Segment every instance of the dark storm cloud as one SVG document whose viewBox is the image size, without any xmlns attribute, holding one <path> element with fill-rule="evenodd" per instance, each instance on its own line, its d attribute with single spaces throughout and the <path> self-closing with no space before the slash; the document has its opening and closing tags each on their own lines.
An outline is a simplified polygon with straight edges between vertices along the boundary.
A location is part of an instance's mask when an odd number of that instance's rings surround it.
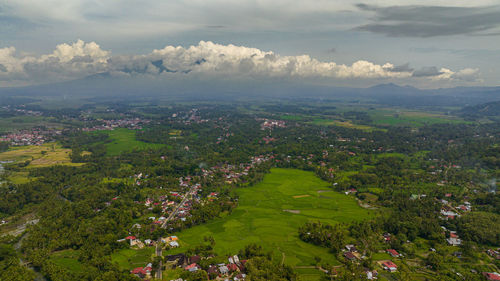
<svg viewBox="0 0 500 281">
<path fill-rule="evenodd" d="M 379 33 L 394 37 L 426 37 L 445 36 L 465 34 L 477 35 L 480 34 L 494 36 L 496 32 L 483 33 L 500 27 L 500 6 L 480 7 L 454 7 L 432 6 L 396 6 L 382 7 L 364 4 L 358 4 L 357 6 L 360 10 L 375 13 L 371 23 L 357 27 L 356 30 L 369 31 L 375 33 Z"/>
<path fill-rule="evenodd" d="M 414 69 L 409 66 L 409 63 L 407 63 L 405 64 L 393 67 L 391 70 L 393 72 L 412 72 Z"/>
</svg>

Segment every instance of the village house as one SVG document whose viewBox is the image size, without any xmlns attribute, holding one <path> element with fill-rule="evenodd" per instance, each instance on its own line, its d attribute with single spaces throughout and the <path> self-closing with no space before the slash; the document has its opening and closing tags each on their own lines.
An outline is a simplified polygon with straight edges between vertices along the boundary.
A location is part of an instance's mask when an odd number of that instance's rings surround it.
<svg viewBox="0 0 500 281">
<path fill-rule="evenodd" d="M 234 272 L 239 270 L 238 266 L 236 264 L 232 263 L 230 264 L 227 265 L 227 266 L 230 272 Z"/>
<path fill-rule="evenodd" d="M 371 271 L 367 269 L 365 271 L 367 279 L 368 280 L 372 280 L 377 279 L 378 273 L 376 270 Z"/>
<path fill-rule="evenodd" d="M 344 252 L 344 256 L 347 260 L 354 261 L 357 259 L 355 255 L 352 252 L 348 251 L 346 252 Z"/>
<path fill-rule="evenodd" d="M 225 265 L 223 265 L 219 267 L 219 271 L 221 275 L 227 275 L 229 272 L 229 268 Z"/>
<path fill-rule="evenodd" d="M 381 261 L 381 266 L 382 266 L 384 270 L 386 270 L 390 272 L 394 272 L 397 271 L 397 265 L 391 261 L 383 261 L 382 263 Z"/>
<path fill-rule="evenodd" d="M 353 245 L 351 244 L 347 245 L 344 247 L 350 252 L 358 252 L 357 248 Z"/>
<path fill-rule="evenodd" d="M 187 259 L 185 255 L 181 253 L 182 254 L 171 255 L 167 255 L 165 258 L 165 259 L 167 262 L 171 262 L 176 263 L 176 266 L 182 267 L 186 265 L 187 263 Z"/>
<path fill-rule="evenodd" d="M 185 270 L 192 272 L 197 271 L 199 269 L 197 264 L 195 263 L 191 263 L 193 264 L 190 264 L 184 267 Z"/>
<path fill-rule="evenodd" d="M 199 263 L 201 261 L 201 257 L 197 255 L 193 256 L 192 255 L 189 259 L 189 263 Z"/>
<path fill-rule="evenodd" d="M 392 249 L 388 249 L 387 252 L 393 257 L 399 257 L 401 256 L 396 250 Z"/>
<path fill-rule="evenodd" d="M 484 272 L 482 273 L 484 277 L 488 280 L 490 280 L 499 281 L 500 279 L 500 274 L 496 272 Z"/>
<path fill-rule="evenodd" d="M 498 250 L 489 249 L 486 251 L 488 255 L 498 260 L 500 260 L 500 251 Z"/>
<path fill-rule="evenodd" d="M 450 238 L 452 237 L 446 239 L 446 241 L 447 241 L 449 245 L 453 246 L 457 246 L 461 245 L 461 239 L 457 238 Z"/>
<path fill-rule="evenodd" d="M 143 267 L 139 267 L 132 270 L 131 273 L 142 279 L 151 277 L 152 268 L 152 264 L 150 263 Z"/>
<path fill-rule="evenodd" d="M 390 242 L 391 238 L 391 234 L 389 233 L 384 233 L 383 236 L 384 241 L 386 242 Z"/>
<path fill-rule="evenodd" d="M 358 191 L 354 188 L 352 188 L 348 190 L 344 193 L 347 195 L 352 194 L 354 194 Z"/>
<path fill-rule="evenodd" d="M 461 244 L 461 240 L 458 235 L 457 235 L 455 231 L 450 231 L 449 238 L 446 239 L 449 245 L 456 246 L 462 245 Z"/>
</svg>

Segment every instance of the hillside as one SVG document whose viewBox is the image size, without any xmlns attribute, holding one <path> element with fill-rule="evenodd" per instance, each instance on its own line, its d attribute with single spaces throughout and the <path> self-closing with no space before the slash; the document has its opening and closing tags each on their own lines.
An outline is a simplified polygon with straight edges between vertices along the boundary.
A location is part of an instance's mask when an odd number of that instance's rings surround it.
<svg viewBox="0 0 500 281">
<path fill-rule="evenodd" d="M 465 117 L 481 118 L 482 117 L 499 117 L 500 115 L 500 101 L 496 101 L 494 102 L 490 102 L 473 106 L 468 106 L 459 111 L 459 114 Z"/>
</svg>

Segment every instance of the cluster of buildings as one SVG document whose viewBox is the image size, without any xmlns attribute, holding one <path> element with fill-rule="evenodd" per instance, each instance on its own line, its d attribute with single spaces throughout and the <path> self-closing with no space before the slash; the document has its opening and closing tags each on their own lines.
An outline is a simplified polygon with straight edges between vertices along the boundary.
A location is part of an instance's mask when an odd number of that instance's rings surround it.
<svg viewBox="0 0 500 281">
<path fill-rule="evenodd" d="M 42 116 L 43 114 L 43 112 L 39 111 L 26 109 L 24 105 L 20 105 L 19 107 L 8 105 L 6 106 L 2 106 L 1 109 L 5 110 L 5 111 L 18 113 L 22 115 L 35 116 Z"/>
<path fill-rule="evenodd" d="M 264 122 L 260 124 L 261 130 L 263 130 L 277 128 L 285 128 L 286 126 L 286 125 L 285 121 L 281 120 L 260 119 L 259 119 L 257 120 L 263 120 Z"/>
<path fill-rule="evenodd" d="M 453 206 L 452 203 L 445 199 L 441 199 L 440 201 L 443 206 L 442 207 L 440 213 L 443 216 L 440 218 L 447 220 L 451 219 L 455 219 L 456 217 L 460 217 L 460 213 L 468 212 L 471 211 L 472 207 L 470 203 L 471 202 L 465 201 L 456 207 Z M 448 193 L 444 195 L 447 198 L 451 198 L 453 194 L 449 193 Z"/>
<path fill-rule="evenodd" d="M 195 124 L 199 124 L 204 123 L 210 121 L 207 119 L 202 119 L 199 113 L 198 109 L 194 108 L 195 109 L 191 109 L 186 115 L 182 116 L 181 117 L 181 113 L 176 113 L 172 114 L 172 118 L 180 118 L 182 119 L 182 123 L 186 125 Z"/>
<path fill-rule="evenodd" d="M 144 267 L 139 267 L 132 270 L 131 271 L 132 274 L 142 279 L 149 278 L 151 278 L 153 269 L 152 270 L 152 265 L 153 264 L 149 263 Z"/>
<path fill-rule="evenodd" d="M 101 124 L 90 127 L 82 128 L 81 130 L 86 132 L 106 130 L 113 130 L 117 128 L 126 128 L 135 130 L 139 130 L 143 128 L 141 127 L 146 124 L 150 123 L 150 120 L 139 118 L 134 118 L 132 119 L 127 119 L 105 120 L 98 120 L 102 123 Z"/>
<path fill-rule="evenodd" d="M 219 278 L 227 280 L 230 280 L 226 278 L 232 277 L 232 280 L 238 281 L 241 280 L 245 280 L 246 276 L 245 271 L 245 266 L 246 260 L 240 260 L 238 256 L 234 255 L 228 257 L 228 262 L 224 263 L 209 265 L 206 271 L 208 274 L 210 279 L 215 279 Z M 183 268 L 188 271 L 193 272 L 197 271 L 202 269 L 199 264 L 202 259 L 201 257 L 196 255 L 189 258 L 187 264 Z"/>
<path fill-rule="evenodd" d="M 260 164 L 272 160 L 274 156 L 266 155 L 253 156 L 248 163 L 242 163 L 238 165 L 232 165 L 228 164 L 202 169 L 202 175 L 194 177 L 190 176 L 180 177 L 178 184 L 180 191 L 169 191 L 164 195 L 154 198 L 148 198 L 143 202 L 136 202 L 145 206 L 151 211 L 156 207 L 161 207 L 163 216 L 147 218 L 150 222 L 149 226 L 158 225 L 164 227 L 170 222 L 174 222 L 179 220 L 184 221 L 190 216 L 190 212 L 194 203 L 198 203 L 205 199 L 209 201 L 217 200 L 219 194 L 215 192 L 208 193 L 206 198 L 201 198 L 202 185 L 198 183 L 202 178 L 207 179 L 216 179 L 226 184 L 236 183 L 243 176 L 247 176 L 252 168 Z M 235 280 L 244 280 L 246 276 L 244 273 L 244 265 L 245 261 L 240 261 L 237 256 L 228 257 L 228 264 L 221 264 L 213 265 L 206 269 L 209 275 L 219 278 L 231 276 Z M 179 255 L 167 256 L 167 261 L 176 261 L 179 266 L 189 271 L 195 271 L 200 270 L 199 261 L 196 256 L 187 259 L 180 253 Z M 157 246 L 157 242 L 149 239 L 142 240 L 135 236 L 131 235 L 117 241 L 122 242 L 128 241 L 131 247 L 140 248 L 148 246 Z M 178 237 L 174 236 L 163 238 L 159 240 L 169 248 L 175 248 L 180 246 Z M 132 269 L 132 273 L 142 278 L 147 278 L 149 267 Z M 135 185 L 150 179 L 148 175 L 139 173 L 133 176 Z M 142 229 L 143 225 L 135 223 L 132 228 Z M 118 200 L 118 198 L 114 198 L 111 200 Z"/>
<path fill-rule="evenodd" d="M 352 262 L 356 262 L 359 260 L 365 259 L 366 257 L 360 254 L 357 249 L 354 245 L 346 245 L 343 251 L 343 255 L 345 259 Z M 389 272 L 393 272 L 397 271 L 397 265 L 393 261 L 389 260 L 382 260 L 377 262 L 381 267 L 383 269 Z M 369 280 L 377 279 L 378 273 L 376 270 L 369 270 L 365 270 L 366 278 Z M 387 249 L 387 253 L 392 256 L 390 257 L 397 258 L 402 257 L 402 255 L 393 249 Z"/>
<path fill-rule="evenodd" d="M 63 132 L 59 130 L 46 130 L 38 128 L 34 128 L 30 130 L 24 130 L 0 136 L 0 142 L 8 142 L 12 146 L 38 145 L 38 146 L 43 144 L 54 139 L 54 136 L 60 135 Z"/>
<path fill-rule="evenodd" d="M 11 110 L 17 113 L 24 114 L 22 115 L 35 116 L 42 116 L 43 114 L 43 112 L 34 110 L 30 110 L 22 108 L 13 108 Z M 8 105 L 7 107 L 4 107 L 4 109 L 8 109 Z"/>
<path fill-rule="evenodd" d="M 459 236 L 456 231 L 451 231 L 446 228 L 447 227 L 442 226 L 441 227 L 443 230 L 442 234 L 446 236 L 447 237 L 446 240 L 449 245 L 453 246 L 457 246 L 461 245 L 462 242 Z"/>
</svg>

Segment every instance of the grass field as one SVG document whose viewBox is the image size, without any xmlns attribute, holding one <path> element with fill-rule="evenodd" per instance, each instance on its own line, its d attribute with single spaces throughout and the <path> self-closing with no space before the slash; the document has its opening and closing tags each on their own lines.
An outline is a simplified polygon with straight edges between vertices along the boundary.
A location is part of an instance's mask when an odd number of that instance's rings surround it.
<svg viewBox="0 0 500 281">
<path fill-rule="evenodd" d="M 418 127 L 428 124 L 451 123 L 468 123 L 460 118 L 454 116 L 446 115 L 438 113 L 434 113 L 418 111 L 403 110 L 385 109 L 378 109 L 369 112 L 370 117 L 373 119 L 373 124 L 378 125 L 395 126 L 401 125 Z"/>
<path fill-rule="evenodd" d="M 78 252 L 73 250 L 65 250 L 63 251 L 59 251 L 54 253 L 50 256 L 50 260 L 56 264 L 68 270 L 68 271 L 77 273 L 82 272 L 84 268 L 82 264 L 78 261 Z"/>
<path fill-rule="evenodd" d="M 176 234 L 187 247 L 192 247 L 202 243 L 204 236 L 213 236 L 216 241 L 215 251 L 220 254 L 234 254 L 250 243 L 256 243 L 273 252 L 273 256 L 292 266 L 309 266 L 315 264 L 314 257 L 319 256 L 324 261 L 334 264 L 338 264 L 336 258 L 325 248 L 315 246 L 301 241 L 298 236 L 298 227 L 309 221 L 320 221 L 332 224 L 364 219 L 374 216 L 371 212 L 358 206 L 353 198 L 334 191 L 324 191 L 330 189 L 330 185 L 318 178 L 311 172 L 292 169 L 272 169 L 270 174 L 267 174 L 262 182 L 252 187 L 238 189 L 239 206 L 228 216 L 213 221 L 209 223 L 191 228 Z"/>
<path fill-rule="evenodd" d="M 105 144 L 107 149 L 107 155 L 118 155 L 125 151 L 130 151 L 136 149 L 140 150 L 147 149 L 153 149 L 162 147 L 165 144 L 160 144 L 148 143 L 136 140 L 136 131 L 123 128 L 108 131 L 98 131 L 94 133 L 104 133 L 109 135 L 111 142 Z"/>
<path fill-rule="evenodd" d="M 143 267 L 152 260 L 152 256 L 154 253 L 155 247 L 147 247 L 142 249 L 137 250 L 133 249 L 122 249 L 116 252 L 111 255 L 111 261 L 117 264 L 123 270 L 130 270 L 139 267 Z"/>
<path fill-rule="evenodd" d="M 0 161 L 9 161 L 16 162 L 31 161 L 27 167 L 30 168 L 45 167 L 55 165 L 65 165 L 78 166 L 83 164 L 77 163 L 71 163 L 69 156 L 72 150 L 63 148 L 58 144 L 54 143 L 48 143 L 40 146 L 26 146 L 14 147 L 5 152 L 0 153 Z"/>
<path fill-rule="evenodd" d="M 329 119 L 314 119 L 312 123 L 316 125 L 327 126 L 338 126 L 347 128 L 356 129 L 369 132 L 376 130 L 381 131 L 385 131 L 385 129 L 377 128 L 371 126 L 358 124 L 355 124 L 350 121 L 331 120 Z"/>
<path fill-rule="evenodd" d="M 14 117 L 0 118 L 0 132 L 6 132 L 16 130 L 20 130 L 27 129 L 35 127 L 40 127 L 42 126 L 50 128 L 62 128 L 63 126 L 56 118 L 36 116 L 16 116 Z"/>
</svg>

